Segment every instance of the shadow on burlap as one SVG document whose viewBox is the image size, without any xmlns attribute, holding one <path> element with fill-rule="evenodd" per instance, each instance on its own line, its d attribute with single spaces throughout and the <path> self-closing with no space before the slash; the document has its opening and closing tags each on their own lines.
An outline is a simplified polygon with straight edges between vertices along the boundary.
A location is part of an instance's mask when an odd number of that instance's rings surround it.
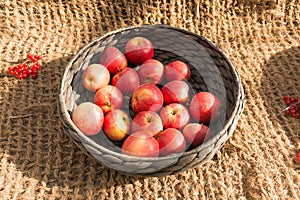
<svg viewBox="0 0 300 200">
<path fill-rule="evenodd" d="M 15 1 L 0 2 L 0 100 L 0 199 L 122 199 L 186 199 L 190 198 L 213 199 L 298 199 L 300 195 L 300 169 L 294 158 L 296 149 L 300 148 L 299 137 L 299 121 L 285 116 L 281 111 L 285 106 L 281 98 L 285 94 L 299 96 L 299 59 L 300 34 L 299 1 L 254 0 L 248 1 L 163 1 L 127 1 L 76 1 Z M 113 170 L 106 168 L 80 151 L 62 129 L 57 110 L 57 97 L 60 81 L 65 65 L 80 48 L 102 34 L 115 29 L 134 25 L 159 23 L 166 24 L 186 29 L 205 36 L 220 46 L 233 62 L 241 76 L 247 100 L 246 107 L 233 136 L 211 161 L 204 165 L 177 175 L 158 178 L 141 178 L 125 176 Z M 37 79 L 18 80 L 7 73 L 6 67 L 23 59 L 28 52 L 43 54 L 42 68 Z"/>
</svg>

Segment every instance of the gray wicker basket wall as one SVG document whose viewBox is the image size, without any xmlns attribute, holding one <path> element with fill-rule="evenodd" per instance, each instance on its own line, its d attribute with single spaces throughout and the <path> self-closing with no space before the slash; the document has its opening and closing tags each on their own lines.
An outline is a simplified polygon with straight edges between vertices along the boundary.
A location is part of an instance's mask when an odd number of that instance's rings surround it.
<svg viewBox="0 0 300 200">
<path fill-rule="evenodd" d="M 103 36 L 96 39 L 80 50 L 68 64 L 64 72 L 59 90 L 59 99 L 58 106 L 61 118 L 65 131 L 86 154 L 93 157 L 106 166 L 127 174 L 143 176 L 160 176 L 178 173 L 183 171 L 203 164 L 212 158 L 233 133 L 239 118 L 243 110 L 245 102 L 243 88 L 238 74 L 232 64 L 218 47 L 202 36 L 180 29 L 164 25 L 144 25 L 144 26 L 121 29 L 108 33 Z M 120 153 L 120 147 L 111 141 L 102 133 L 96 135 L 91 137 L 86 136 L 72 123 L 71 116 L 75 106 L 85 101 L 89 101 L 93 102 L 93 94 L 84 89 L 81 83 L 81 76 L 84 69 L 90 64 L 99 62 L 99 56 L 106 46 L 117 46 L 123 53 L 126 42 L 134 36 L 143 36 L 149 39 L 153 42 L 155 49 L 155 53 L 154 58 L 161 61 L 164 64 L 178 59 L 188 63 L 191 69 L 191 77 L 189 84 L 193 88 L 192 93 L 203 91 L 208 91 L 213 93 L 221 99 L 223 109 L 217 122 L 209 125 L 215 134 L 206 140 L 205 143 L 198 147 L 187 151 L 181 154 L 172 154 L 166 157 L 150 158 L 140 158 L 128 156 Z M 127 111 L 130 112 L 129 106 Z"/>
</svg>

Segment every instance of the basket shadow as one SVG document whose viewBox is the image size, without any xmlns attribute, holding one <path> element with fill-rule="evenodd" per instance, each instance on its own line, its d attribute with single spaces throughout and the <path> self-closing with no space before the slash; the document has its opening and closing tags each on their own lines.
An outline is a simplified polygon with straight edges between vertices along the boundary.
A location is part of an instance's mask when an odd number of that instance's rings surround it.
<svg viewBox="0 0 300 200">
<path fill-rule="evenodd" d="M 9 110 L 4 116 L 4 129 L 1 130 L 1 138 L 0 147 L 2 150 L 1 159 L 7 159 L 7 163 L 12 163 L 15 167 L 17 171 L 21 172 L 22 176 L 31 178 L 38 181 L 38 186 L 43 187 L 43 183 L 48 188 L 61 188 L 61 190 L 68 189 L 72 196 L 75 189 L 85 197 L 87 190 L 99 191 L 119 185 L 123 185 L 127 183 L 143 179 L 140 177 L 130 177 L 122 174 L 114 170 L 107 168 L 100 164 L 94 159 L 89 157 L 77 147 L 70 137 L 64 132 L 58 111 L 58 91 L 64 67 L 72 56 L 67 56 L 42 64 L 41 70 L 36 80 L 28 79 L 18 81 L 4 97 L 4 109 Z M 16 103 L 11 102 L 16 101 L 27 102 L 21 104 L 27 106 L 15 107 Z M 12 81 L 16 80 L 13 76 L 5 75 Z M 21 93 L 18 91 L 26 91 Z"/>
<path fill-rule="evenodd" d="M 260 95 L 264 102 L 264 106 L 270 116 L 269 118 L 274 125 L 279 125 L 285 132 L 290 141 L 295 145 L 299 140 L 299 136 L 300 124 L 298 119 L 285 115 L 284 109 L 287 107 L 283 99 L 283 95 L 300 97 L 300 86 L 299 82 L 300 78 L 300 46 L 289 49 L 275 54 L 267 61 L 263 70 L 262 76 L 260 81 L 261 85 L 259 91 Z"/>
</svg>

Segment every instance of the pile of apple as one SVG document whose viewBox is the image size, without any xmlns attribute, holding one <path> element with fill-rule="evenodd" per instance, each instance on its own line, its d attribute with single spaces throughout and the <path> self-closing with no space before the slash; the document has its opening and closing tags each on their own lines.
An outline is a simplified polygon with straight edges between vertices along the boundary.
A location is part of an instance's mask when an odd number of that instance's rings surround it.
<svg viewBox="0 0 300 200">
<path fill-rule="evenodd" d="M 75 108 L 72 117 L 72 121 L 79 130 L 86 135 L 105 134 L 111 141 L 121 143 L 121 152 L 128 155 L 140 157 L 152 157 L 165 156 L 174 153 L 181 153 L 185 151 L 189 148 L 193 148 L 202 144 L 205 138 L 211 134 L 208 124 L 218 118 L 221 105 L 220 101 L 216 96 L 211 93 L 203 91 L 197 93 L 190 97 L 190 86 L 187 84 L 190 77 L 190 67 L 185 63 L 178 60 L 167 63 L 165 66 L 159 61 L 153 58 L 154 54 L 154 47 L 151 41 L 143 37 L 133 37 L 126 43 L 124 55 L 118 48 L 113 46 L 107 47 L 101 54 L 99 64 L 91 64 L 84 71 L 81 78 L 83 86 L 89 91 L 94 93 L 94 102 L 86 102 L 82 103 Z M 124 110 L 124 97 L 129 98 L 130 109 L 134 112 L 134 116 L 130 117 L 129 113 Z"/>
</svg>

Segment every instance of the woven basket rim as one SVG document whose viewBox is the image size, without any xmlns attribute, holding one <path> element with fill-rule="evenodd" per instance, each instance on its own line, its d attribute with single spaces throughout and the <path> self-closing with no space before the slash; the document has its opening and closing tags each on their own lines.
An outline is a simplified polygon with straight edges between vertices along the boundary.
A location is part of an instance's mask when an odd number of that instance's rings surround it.
<svg viewBox="0 0 300 200">
<path fill-rule="evenodd" d="M 215 141 L 214 138 L 222 136 L 222 131 L 223 132 L 229 128 L 233 122 L 234 118 L 238 113 L 237 112 L 240 106 L 239 102 L 244 100 L 244 91 L 242 86 L 240 77 L 237 71 L 232 63 L 229 59 L 224 53 L 221 48 L 205 37 L 201 35 L 197 34 L 185 29 L 163 24 L 156 24 L 152 25 L 148 24 L 137 26 L 131 26 L 124 28 L 120 28 L 106 33 L 101 36 L 97 37 L 90 42 L 79 50 L 68 63 L 65 68 L 61 81 L 59 88 L 59 108 L 64 119 L 64 123 L 67 125 L 78 134 L 81 141 L 84 141 L 90 144 L 97 149 L 101 149 L 102 152 L 120 158 L 126 158 L 132 161 L 160 161 L 179 158 L 181 156 L 187 156 L 196 153 L 207 146 L 210 146 Z M 241 95 L 236 95 L 234 108 L 231 114 L 228 118 L 223 126 L 222 130 L 218 132 L 218 133 L 201 145 L 195 148 L 185 152 L 181 153 L 174 153 L 167 156 L 159 157 L 153 157 L 147 158 L 131 156 L 114 151 L 107 148 L 97 143 L 93 140 L 85 135 L 76 127 L 72 121 L 70 116 L 66 108 L 65 100 L 63 94 L 65 82 L 68 72 L 71 68 L 74 62 L 79 58 L 93 46 L 98 42 L 108 37 L 121 32 L 134 29 L 142 28 L 145 27 L 153 27 L 170 29 L 178 31 L 184 32 L 184 34 L 189 34 L 202 39 L 218 52 L 227 63 L 233 71 L 235 76 L 235 80 L 239 86 L 236 93 Z"/>
</svg>

